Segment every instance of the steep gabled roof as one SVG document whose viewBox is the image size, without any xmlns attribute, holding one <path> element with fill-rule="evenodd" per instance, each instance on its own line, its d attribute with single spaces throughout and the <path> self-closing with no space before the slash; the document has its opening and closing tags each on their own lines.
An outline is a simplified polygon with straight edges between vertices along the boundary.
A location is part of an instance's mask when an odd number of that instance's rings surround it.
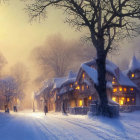
<svg viewBox="0 0 140 140">
<path fill-rule="evenodd" d="M 107 59 L 106 62 L 106 71 L 109 72 L 114 75 L 114 78 L 115 76 L 117 80 L 120 85 L 124 86 L 128 86 L 137 87 L 126 75 L 122 73 L 118 66 L 114 64 L 114 63 Z M 97 73 L 96 69 L 90 67 L 88 66 L 95 65 L 96 65 L 96 61 L 94 60 L 87 62 L 82 65 L 87 65 L 83 67 L 85 67 L 85 69 L 87 69 L 88 74 L 95 82 L 95 84 L 97 80 L 98 82 L 97 78 L 97 74 L 94 73 Z M 93 76 L 94 74 L 95 76 L 95 77 Z"/>
<path fill-rule="evenodd" d="M 81 67 L 93 81 L 95 84 L 98 84 L 98 74 L 96 70 L 96 69 L 90 67 L 85 64 L 82 64 Z"/>
<path fill-rule="evenodd" d="M 54 84 L 53 88 L 55 89 L 56 88 L 60 88 L 63 83 L 67 80 L 67 77 L 62 77 L 60 78 L 54 78 L 53 82 L 54 80 Z"/>
<path fill-rule="evenodd" d="M 135 56 L 135 54 L 130 62 L 128 70 L 132 72 L 134 72 L 136 70 L 140 70 L 140 62 Z"/>
</svg>

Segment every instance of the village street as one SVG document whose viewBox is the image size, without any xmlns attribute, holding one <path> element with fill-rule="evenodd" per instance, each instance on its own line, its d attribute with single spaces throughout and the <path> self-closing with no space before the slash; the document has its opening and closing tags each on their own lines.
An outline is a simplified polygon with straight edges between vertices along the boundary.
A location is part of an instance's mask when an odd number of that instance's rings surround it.
<svg viewBox="0 0 140 140">
<path fill-rule="evenodd" d="M 44 114 L 40 112 L 36 112 L 34 113 L 30 111 L 14 113 L 11 112 L 10 114 L 0 113 L 0 139 L 3 140 L 101 140 L 138 140 L 140 137 L 140 111 L 135 112 L 131 113 L 124 113 L 118 118 L 120 119 L 112 119 L 100 117 L 96 117 L 92 118 L 92 119 L 86 116 L 76 115 L 71 115 L 65 116 L 60 113 L 49 113 L 45 116 Z"/>
</svg>

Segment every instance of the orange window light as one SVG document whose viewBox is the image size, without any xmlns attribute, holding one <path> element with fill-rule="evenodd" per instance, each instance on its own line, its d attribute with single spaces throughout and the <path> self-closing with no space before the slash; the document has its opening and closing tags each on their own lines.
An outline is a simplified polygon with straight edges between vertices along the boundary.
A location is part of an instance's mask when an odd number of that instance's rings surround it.
<svg viewBox="0 0 140 140">
<path fill-rule="evenodd" d="M 91 98 L 93 97 L 89 96 L 89 100 L 93 99 Z"/>
<path fill-rule="evenodd" d="M 79 106 L 82 106 L 83 105 L 83 101 L 81 100 L 79 100 Z"/>
<path fill-rule="evenodd" d="M 124 88 L 124 92 L 128 91 L 127 90 L 127 88 Z"/>
<path fill-rule="evenodd" d="M 82 78 L 85 78 L 85 73 L 83 73 L 82 76 Z"/>
<path fill-rule="evenodd" d="M 119 91 L 122 91 L 122 87 L 119 87 Z"/>
<path fill-rule="evenodd" d="M 133 74 L 132 72 L 131 77 L 134 78 L 135 76 L 134 72 Z"/>
<path fill-rule="evenodd" d="M 72 84 L 70 84 L 70 88 L 72 88 Z"/>
<path fill-rule="evenodd" d="M 133 97 L 132 99 L 133 103 L 135 100 Z"/>
<path fill-rule="evenodd" d="M 120 105 L 123 105 L 124 101 L 122 100 L 120 100 Z"/>
<path fill-rule="evenodd" d="M 82 85 L 82 91 L 84 91 L 84 85 Z"/>
<path fill-rule="evenodd" d="M 115 101 L 116 101 L 116 97 L 112 97 L 112 100 Z"/>
<path fill-rule="evenodd" d="M 113 92 L 117 92 L 117 88 L 113 88 Z"/>
<path fill-rule="evenodd" d="M 80 90 L 80 86 L 77 86 L 76 89 L 79 90 Z"/>
<path fill-rule="evenodd" d="M 115 84 L 115 81 L 112 81 L 112 84 Z"/>
<path fill-rule="evenodd" d="M 135 89 L 131 88 L 130 87 L 130 91 L 133 91 Z"/>
<path fill-rule="evenodd" d="M 130 98 L 127 98 L 127 102 L 131 101 L 130 100 Z"/>
</svg>

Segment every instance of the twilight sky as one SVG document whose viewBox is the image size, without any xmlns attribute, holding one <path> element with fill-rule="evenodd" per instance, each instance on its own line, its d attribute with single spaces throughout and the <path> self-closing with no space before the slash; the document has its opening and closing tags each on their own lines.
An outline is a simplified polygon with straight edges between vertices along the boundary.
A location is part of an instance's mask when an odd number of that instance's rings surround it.
<svg viewBox="0 0 140 140">
<path fill-rule="evenodd" d="M 2 53 L 6 58 L 10 66 L 18 62 L 22 62 L 26 63 L 28 67 L 31 67 L 32 63 L 29 63 L 29 58 L 30 52 L 33 48 L 43 44 L 48 36 L 59 33 L 66 39 L 75 40 L 75 39 L 79 39 L 81 33 L 75 32 L 75 30 L 68 25 L 63 23 L 64 19 L 63 15 L 60 11 L 56 11 L 51 9 L 49 9 L 48 16 L 47 20 L 40 22 L 42 23 L 36 22 L 30 23 L 29 20 L 27 13 L 23 10 L 25 6 L 24 3 L 19 0 L 12 0 L 8 2 L 8 3 L 0 5 L 0 50 Z M 140 38 L 138 38 L 130 42 L 125 42 L 119 46 L 121 47 L 119 48 L 123 48 L 120 53 L 120 57 L 116 56 L 115 57 L 111 59 L 115 61 L 118 63 L 124 59 L 130 59 L 135 52 L 136 52 L 136 56 L 140 57 L 140 53 L 137 52 L 140 51 L 139 47 L 140 43 Z M 121 55 L 121 60 L 120 58 Z"/>
</svg>

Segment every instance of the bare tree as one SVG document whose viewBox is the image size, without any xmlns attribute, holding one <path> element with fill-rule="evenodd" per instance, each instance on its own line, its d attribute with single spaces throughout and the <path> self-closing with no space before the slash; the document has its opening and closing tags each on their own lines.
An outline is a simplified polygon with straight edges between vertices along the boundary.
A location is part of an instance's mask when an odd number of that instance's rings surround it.
<svg viewBox="0 0 140 140">
<path fill-rule="evenodd" d="M 20 96 L 19 92 L 20 94 L 18 87 L 17 83 L 16 83 L 14 78 L 10 77 L 7 77 L 0 80 L 0 87 L 1 93 L 4 97 L 5 95 L 6 101 L 7 106 L 11 100 L 15 97 L 19 97 Z"/>
<path fill-rule="evenodd" d="M 60 8 L 65 11 L 66 17 L 66 22 L 67 22 L 78 29 L 79 30 L 82 28 L 86 28 L 88 29 L 90 34 L 89 37 L 92 41 L 93 45 L 96 49 L 97 53 L 97 59 L 96 59 L 98 75 L 98 85 L 96 85 L 96 88 L 99 94 L 100 100 L 100 106 L 99 110 L 102 115 L 108 115 L 110 111 L 108 104 L 108 101 L 106 91 L 106 80 L 105 78 L 106 70 L 105 66 L 107 54 L 108 54 L 109 50 L 111 50 L 113 41 L 119 39 L 124 38 L 129 36 L 133 37 L 138 34 L 139 29 L 140 25 L 139 23 L 140 13 L 140 1 L 138 0 L 34 0 L 32 4 L 28 5 L 27 9 L 31 18 L 32 19 L 43 16 L 43 18 L 46 14 L 46 11 L 47 7 L 51 6 L 56 8 Z"/>
<path fill-rule="evenodd" d="M 2 70 L 4 66 L 5 66 L 7 62 L 4 56 L 0 53 L 0 78 L 2 74 Z"/>
<path fill-rule="evenodd" d="M 17 83 L 18 87 L 18 89 L 21 93 L 22 91 L 22 97 L 21 95 L 22 99 L 24 95 L 23 94 L 25 93 L 28 83 L 30 79 L 29 77 L 29 73 L 26 66 L 22 63 L 18 62 L 20 63 L 16 63 L 13 67 L 12 65 L 11 69 L 10 73 L 11 71 L 10 75 L 14 78 L 16 83 Z"/>
<path fill-rule="evenodd" d="M 95 55 L 93 48 L 85 46 L 83 46 L 85 45 L 76 41 L 71 42 L 73 41 L 64 40 L 60 34 L 55 34 L 57 35 L 53 35 L 48 38 L 46 43 L 45 44 L 45 45 L 38 47 L 34 49 L 33 50 L 31 54 L 33 59 L 35 58 L 35 61 L 39 67 L 43 72 L 43 75 L 45 75 L 48 77 L 56 76 L 59 77 L 64 76 L 68 73 L 69 69 L 75 70 L 75 71 L 79 69 L 75 69 L 76 65 L 79 67 L 81 62 L 83 62 L 85 59 L 86 61 L 93 57 L 93 52 Z M 88 53 L 91 52 L 90 54 Z M 84 47 L 81 47 L 82 46 Z"/>
</svg>

